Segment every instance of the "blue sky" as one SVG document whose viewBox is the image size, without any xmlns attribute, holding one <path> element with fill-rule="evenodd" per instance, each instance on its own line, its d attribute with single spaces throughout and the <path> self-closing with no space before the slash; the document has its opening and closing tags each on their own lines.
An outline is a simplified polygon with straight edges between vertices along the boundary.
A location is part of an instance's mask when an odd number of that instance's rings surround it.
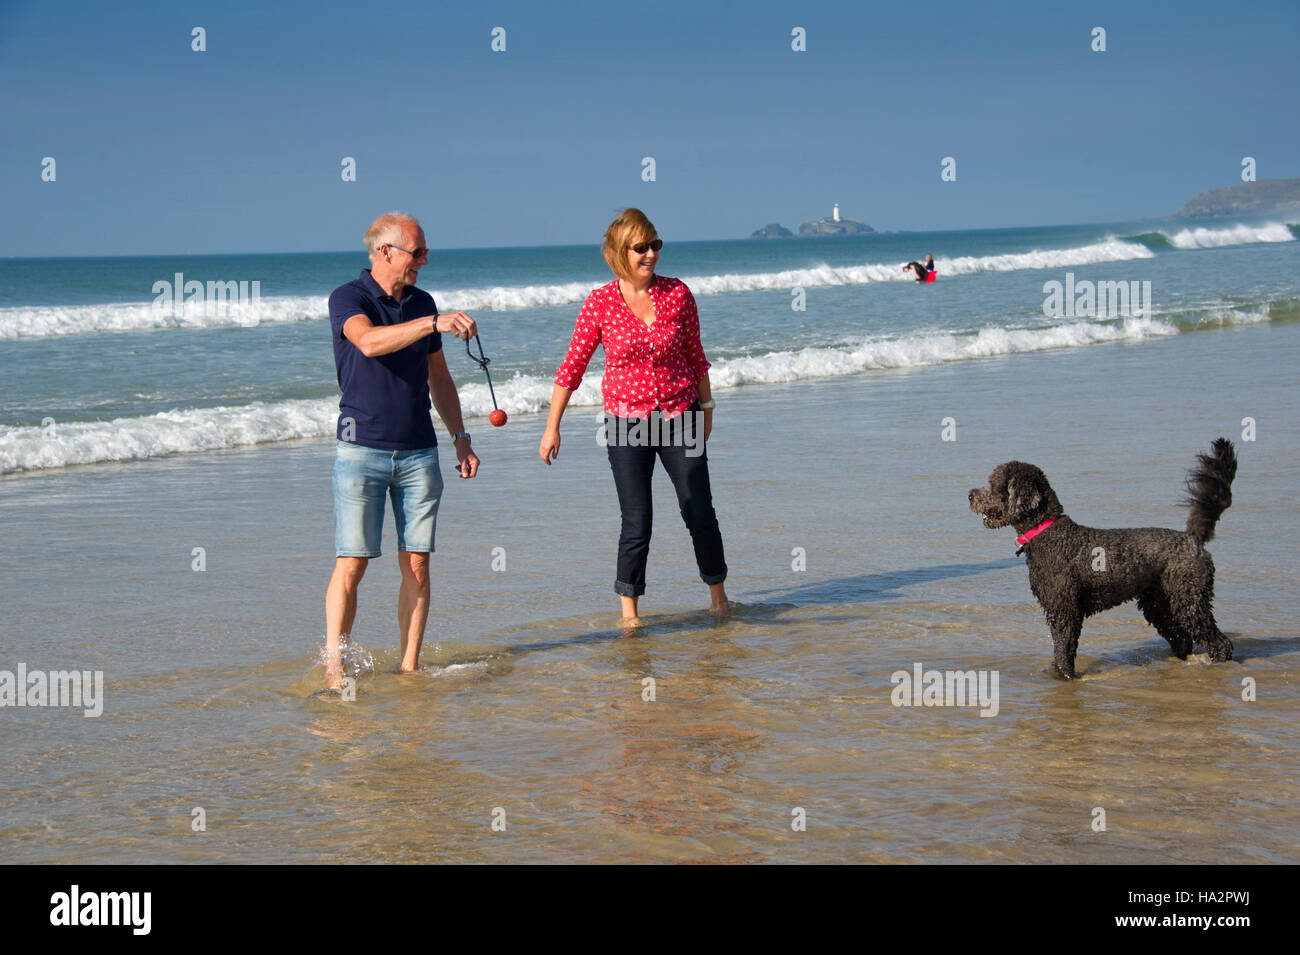
<svg viewBox="0 0 1300 955">
<path fill-rule="evenodd" d="M 307 251 L 357 248 L 360 231 L 380 212 L 399 207 L 422 217 L 434 248 L 593 243 L 615 211 L 630 204 L 646 208 L 663 232 L 679 239 L 738 238 L 773 220 L 792 228 L 832 208 L 880 229 L 956 229 L 1119 220 L 1170 215 L 1192 194 L 1240 182 L 1241 157 L 1254 156 L 1260 179 L 1300 176 L 1298 8 L 1293 0 L 1238 7 L 1225 3 L 934 3 L 902 4 L 723 2 L 421 4 L 0 2 L 0 204 L 0 256 Z M 356 158 L 357 182 L 341 180 L 342 157 Z M 940 181 L 945 156 L 957 160 L 957 182 Z M 55 158 L 57 181 L 41 182 L 42 159 Z M 1095 26 L 1106 28 L 1106 53 L 1090 49 Z M 793 27 L 806 29 L 806 52 L 791 50 Z M 491 51 L 493 27 L 505 28 L 506 51 Z M 206 30 L 206 52 L 190 49 L 195 26 Z M 641 180 L 645 156 L 655 157 L 655 182 Z"/>
</svg>

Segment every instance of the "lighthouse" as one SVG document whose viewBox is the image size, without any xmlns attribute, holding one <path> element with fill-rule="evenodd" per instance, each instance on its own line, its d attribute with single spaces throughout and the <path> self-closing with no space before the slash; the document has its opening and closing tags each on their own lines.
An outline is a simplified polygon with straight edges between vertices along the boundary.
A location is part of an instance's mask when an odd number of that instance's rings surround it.
<svg viewBox="0 0 1300 955">
<path fill-rule="evenodd" d="M 833 204 L 833 211 L 832 215 L 833 221 L 838 222 L 840 221 L 839 208 L 838 203 Z"/>
</svg>

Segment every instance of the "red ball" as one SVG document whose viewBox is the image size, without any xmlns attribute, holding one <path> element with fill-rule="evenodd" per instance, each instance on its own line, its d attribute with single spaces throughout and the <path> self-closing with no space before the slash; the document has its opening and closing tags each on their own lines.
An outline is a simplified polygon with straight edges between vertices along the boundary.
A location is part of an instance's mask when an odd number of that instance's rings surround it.
<svg viewBox="0 0 1300 955">
<path fill-rule="evenodd" d="M 502 409 L 496 409 L 489 415 L 489 420 L 493 426 L 500 427 L 506 424 L 507 420 L 507 415 Z"/>
</svg>

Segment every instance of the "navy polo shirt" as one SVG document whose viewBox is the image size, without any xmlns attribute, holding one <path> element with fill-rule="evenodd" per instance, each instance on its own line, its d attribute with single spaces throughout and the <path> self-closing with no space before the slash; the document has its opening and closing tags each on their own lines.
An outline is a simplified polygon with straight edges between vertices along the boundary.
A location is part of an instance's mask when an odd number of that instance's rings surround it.
<svg viewBox="0 0 1300 955">
<path fill-rule="evenodd" d="M 342 392 L 336 436 L 362 446 L 386 450 L 416 450 L 437 447 L 437 437 L 430 413 L 431 403 L 428 381 L 428 355 L 441 349 L 441 335 L 436 331 L 401 350 L 377 357 L 367 357 L 342 334 L 347 318 L 364 313 L 374 326 L 393 325 L 438 313 L 432 295 L 413 286 L 407 287 L 400 303 L 383 290 L 374 280 L 369 270 L 363 270 L 358 279 L 337 288 L 328 298 L 338 382 Z"/>
</svg>

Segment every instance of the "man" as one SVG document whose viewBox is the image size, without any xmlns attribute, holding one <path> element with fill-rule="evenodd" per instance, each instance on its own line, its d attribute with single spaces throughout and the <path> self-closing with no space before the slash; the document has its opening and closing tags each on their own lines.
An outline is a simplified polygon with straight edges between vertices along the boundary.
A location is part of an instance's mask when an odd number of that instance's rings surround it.
<svg viewBox="0 0 1300 955">
<path fill-rule="evenodd" d="M 326 679 L 330 689 L 342 688 L 341 641 L 350 635 L 355 616 L 358 587 L 370 559 L 379 556 L 385 496 L 391 496 L 397 533 L 398 559 L 402 578 L 398 606 L 401 671 L 416 670 L 429 608 L 429 562 L 443 482 L 439 468 L 436 434 L 429 413 L 430 401 L 452 434 L 461 478 L 474 478 L 480 463 L 465 432 L 459 398 L 441 349 L 441 332 L 467 340 L 478 332 L 473 318 L 462 312 L 439 315 L 431 295 L 415 287 L 419 269 L 428 261 L 424 233 L 416 219 L 400 212 L 377 218 L 364 235 L 372 267 L 330 294 L 329 307 L 338 380 L 341 390 L 334 478 L 336 564 L 326 594 Z"/>
</svg>

